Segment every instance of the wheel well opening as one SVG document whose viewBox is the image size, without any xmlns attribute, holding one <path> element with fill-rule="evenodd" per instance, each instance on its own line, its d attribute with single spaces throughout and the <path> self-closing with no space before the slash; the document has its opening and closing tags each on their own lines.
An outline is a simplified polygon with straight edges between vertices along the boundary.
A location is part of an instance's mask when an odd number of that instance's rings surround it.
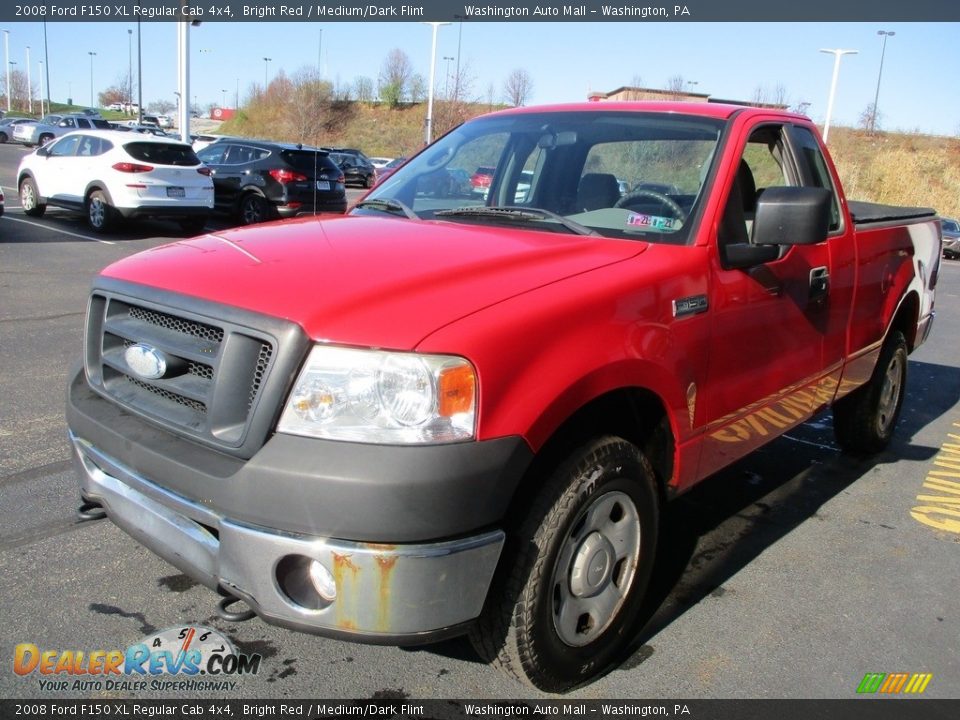
<svg viewBox="0 0 960 720">
<path fill-rule="evenodd" d="M 644 389 L 631 388 L 611 392 L 597 398 L 578 410 L 558 428 L 540 450 L 529 468 L 512 505 L 513 509 L 523 511 L 545 477 L 576 448 L 595 438 L 607 435 L 619 437 L 636 445 L 644 453 L 654 472 L 661 501 L 665 499 L 667 485 L 673 474 L 675 443 L 666 409 L 658 396 Z"/>
<path fill-rule="evenodd" d="M 919 317 L 919 299 L 916 293 L 911 292 L 903 301 L 890 327 L 890 331 L 899 330 L 904 336 L 907 342 L 909 352 L 913 351 L 915 346 L 917 330 L 917 324 Z"/>
</svg>

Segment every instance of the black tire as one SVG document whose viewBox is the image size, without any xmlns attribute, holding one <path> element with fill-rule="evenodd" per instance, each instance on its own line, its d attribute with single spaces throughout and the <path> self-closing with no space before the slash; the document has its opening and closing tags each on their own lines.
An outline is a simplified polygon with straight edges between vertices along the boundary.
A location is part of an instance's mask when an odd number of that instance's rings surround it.
<svg viewBox="0 0 960 720">
<path fill-rule="evenodd" d="M 179 221 L 179 224 L 183 232 L 191 236 L 201 234 L 204 230 L 207 224 L 209 217 L 205 215 L 186 218 Z"/>
<path fill-rule="evenodd" d="M 482 615 L 470 632 L 471 643 L 482 658 L 517 678 L 548 692 L 563 692 L 604 672 L 619 659 L 631 641 L 653 566 L 657 540 L 658 500 L 653 471 L 638 447 L 617 437 L 602 437 L 578 449 L 556 467 L 537 494 L 529 511 L 512 531 Z"/>
<path fill-rule="evenodd" d="M 241 225 L 249 225 L 263 222 L 269 219 L 269 205 L 265 199 L 261 195 L 254 193 L 249 193 L 242 197 L 238 209 L 238 219 Z"/>
<path fill-rule="evenodd" d="M 40 217 L 45 213 L 46 205 L 40 202 L 40 196 L 34 180 L 30 177 L 26 177 L 21 182 L 19 188 L 19 193 L 21 206 L 25 215 L 32 217 Z"/>
<path fill-rule="evenodd" d="M 55 137 L 51 134 L 42 134 L 38 140 L 38 146 L 44 146 L 49 142 Z"/>
<path fill-rule="evenodd" d="M 105 233 L 112 229 L 116 221 L 116 211 L 110 203 L 105 193 L 101 190 L 95 190 L 89 194 L 86 204 L 86 212 L 88 225 L 94 232 L 101 233 Z"/>
<path fill-rule="evenodd" d="M 368 189 L 373 187 L 374 183 L 374 178 L 373 174 L 368 174 L 364 179 L 363 186 Z"/>
<path fill-rule="evenodd" d="M 892 438 L 904 399 L 907 379 L 907 361 L 908 349 L 904 335 L 898 330 L 892 330 L 885 342 L 870 381 L 836 403 L 833 409 L 835 437 L 840 446 L 846 451 L 859 454 L 873 454 L 884 450 Z"/>
<path fill-rule="evenodd" d="M 5 132 L 0 132 L 0 143 L 5 143 L 8 141 L 8 137 Z"/>
</svg>

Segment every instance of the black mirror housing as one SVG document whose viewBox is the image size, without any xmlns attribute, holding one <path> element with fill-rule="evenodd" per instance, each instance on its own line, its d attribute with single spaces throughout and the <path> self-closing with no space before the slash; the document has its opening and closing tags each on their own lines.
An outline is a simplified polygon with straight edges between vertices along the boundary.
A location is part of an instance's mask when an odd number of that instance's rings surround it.
<svg viewBox="0 0 960 720">
<path fill-rule="evenodd" d="M 828 189 L 813 187 L 774 187 L 763 190 L 758 199 L 753 229 L 753 244 L 762 246 L 783 245 L 803 245 L 816 244 L 826 240 L 831 218 L 831 206 L 832 194 Z"/>
</svg>

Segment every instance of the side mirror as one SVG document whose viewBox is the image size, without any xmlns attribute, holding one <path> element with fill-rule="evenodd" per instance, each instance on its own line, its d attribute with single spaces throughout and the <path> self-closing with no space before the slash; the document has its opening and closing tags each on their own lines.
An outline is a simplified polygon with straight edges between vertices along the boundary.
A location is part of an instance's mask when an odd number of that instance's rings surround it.
<svg viewBox="0 0 960 720">
<path fill-rule="evenodd" d="M 36 149 L 35 154 L 41 157 L 48 157 L 50 153 L 46 146 L 41 146 Z"/>
<path fill-rule="evenodd" d="M 758 246 L 799 245 L 817 244 L 827 239 L 831 217 L 831 192 L 825 188 L 805 187 L 775 187 L 764 190 L 759 197 L 753 227 L 753 244 Z"/>
<path fill-rule="evenodd" d="M 747 269 L 770 262 L 778 259 L 780 252 L 776 245 L 757 245 L 748 243 L 727 244 L 723 249 L 724 267 L 731 269 Z"/>
</svg>

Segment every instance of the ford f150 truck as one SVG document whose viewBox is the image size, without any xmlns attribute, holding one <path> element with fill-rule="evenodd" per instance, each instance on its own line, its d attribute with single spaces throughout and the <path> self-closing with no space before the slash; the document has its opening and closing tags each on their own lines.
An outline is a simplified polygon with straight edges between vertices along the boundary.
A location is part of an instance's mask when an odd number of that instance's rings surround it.
<svg viewBox="0 0 960 720">
<path fill-rule="evenodd" d="M 860 454 L 878 451 L 890 441 L 904 397 L 908 356 L 930 333 L 940 255 L 940 226 L 933 210 L 848 202 L 814 125 L 801 115 L 725 105 L 595 103 L 509 110 L 468 121 L 419 153 L 341 218 L 308 218 L 210 234 L 143 252 L 113 264 L 94 280 L 87 313 L 83 365 L 69 383 L 68 421 L 86 508 L 100 505 L 114 523 L 184 572 L 222 594 L 221 611 L 240 599 L 265 621 L 318 634 L 374 643 L 421 643 L 468 632 L 480 656 L 547 691 L 563 691 L 609 668 L 631 644 L 657 548 L 658 521 L 664 502 L 831 405 L 838 444 Z M 479 167 L 494 168 L 487 192 L 481 196 L 449 178 L 468 177 Z"/>
</svg>

